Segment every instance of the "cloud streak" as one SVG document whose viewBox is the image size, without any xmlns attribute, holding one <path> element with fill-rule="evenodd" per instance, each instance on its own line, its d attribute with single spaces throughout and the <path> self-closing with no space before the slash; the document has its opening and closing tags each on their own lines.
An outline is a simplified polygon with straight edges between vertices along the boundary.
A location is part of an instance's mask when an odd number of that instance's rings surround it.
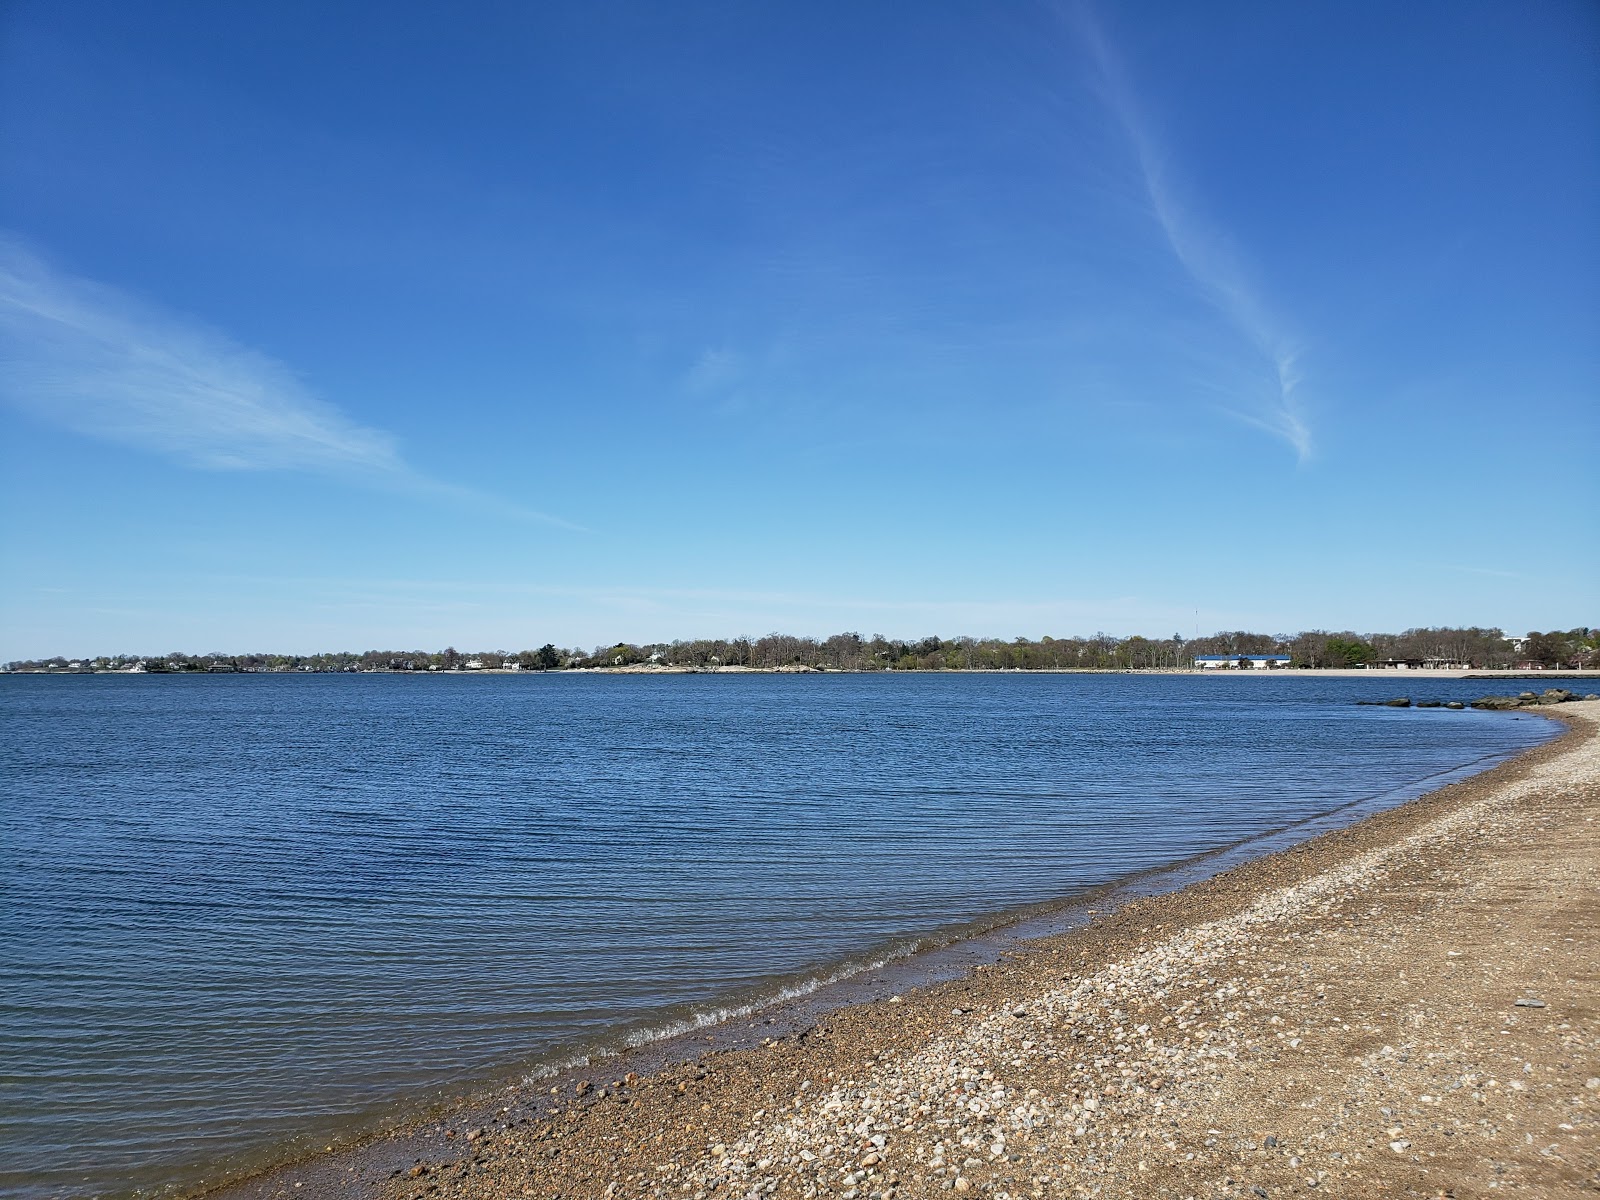
<svg viewBox="0 0 1600 1200">
<path fill-rule="evenodd" d="M 1263 378 L 1256 394 L 1245 397 L 1246 407 L 1224 406 L 1225 413 L 1288 442 L 1302 462 L 1312 455 L 1313 437 L 1298 393 L 1301 379 L 1297 366 L 1299 350 L 1249 280 L 1223 240 L 1180 202 L 1169 171 L 1167 155 L 1149 128 L 1120 61 L 1088 4 L 1078 5 L 1075 24 L 1093 60 L 1100 92 L 1134 154 L 1148 207 L 1174 258 L 1207 300 L 1260 355 Z"/>
<path fill-rule="evenodd" d="M 62 273 L 15 241 L 0 236 L 0 398 L 13 407 L 72 432 L 160 454 L 196 468 L 225 471 L 299 470 L 334 476 L 366 485 L 451 499 L 502 513 L 573 528 L 559 519 L 423 475 L 405 461 L 392 434 L 360 424 L 314 395 L 287 366 L 218 332 L 108 286 Z"/>
</svg>

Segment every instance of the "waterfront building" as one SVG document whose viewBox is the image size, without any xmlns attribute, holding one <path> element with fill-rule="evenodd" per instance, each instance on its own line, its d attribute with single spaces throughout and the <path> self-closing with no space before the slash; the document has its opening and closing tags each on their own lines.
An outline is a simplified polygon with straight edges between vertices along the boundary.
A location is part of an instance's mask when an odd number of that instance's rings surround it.
<svg viewBox="0 0 1600 1200">
<path fill-rule="evenodd" d="M 1225 669 L 1278 669 L 1290 667 L 1292 657 L 1287 654 L 1238 654 L 1232 655 L 1213 654 L 1194 656 L 1194 666 L 1198 669 L 1206 670 Z"/>
</svg>

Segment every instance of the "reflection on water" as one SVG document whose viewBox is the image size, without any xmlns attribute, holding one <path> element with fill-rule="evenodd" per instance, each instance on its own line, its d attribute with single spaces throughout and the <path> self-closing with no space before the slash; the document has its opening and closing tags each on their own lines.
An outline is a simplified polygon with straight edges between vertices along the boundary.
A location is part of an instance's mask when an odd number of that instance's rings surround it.
<svg viewBox="0 0 1600 1200">
<path fill-rule="evenodd" d="M 1084 890 L 1547 739 L 1550 725 L 1527 715 L 1356 708 L 1355 697 L 1393 694 L 1394 680 L 1056 676 L 555 676 L 0 677 L 5 958 L 0 963 L 0 1024 L 6 1043 L 0 1100 L 0 1197 L 86 1195 L 182 1182 L 332 1131 L 385 1105 L 450 1091 L 507 1064 L 571 1052 L 781 979 L 793 981 L 946 925 Z M 1430 689 L 1442 699 L 1474 697 L 1484 685 L 1443 680 Z"/>
</svg>

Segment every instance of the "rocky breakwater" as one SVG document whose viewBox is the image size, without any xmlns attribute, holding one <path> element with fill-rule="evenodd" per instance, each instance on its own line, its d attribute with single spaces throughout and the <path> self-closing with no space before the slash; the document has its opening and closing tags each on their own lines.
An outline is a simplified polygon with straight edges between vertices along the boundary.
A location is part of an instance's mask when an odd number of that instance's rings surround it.
<svg viewBox="0 0 1600 1200">
<path fill-rule="evenodd" d="M 1543 706 L 1569 703 L 1580 700 L 1589 701 L 1600 700 L 1600 695 L 1591 693 L 1580 697 L 1569 689 L 1550 688 L 1538 693 L 1524 691 L 1515 696 L 1489 695 L 1473 701 L 1470 707 L 1482 710 L 1506 710 L 1524 707 Z"/>
<path fill-rule="evenodd" d="M 1505 710 L 1533 706 L 1545 706 L 1584 700 L 1591 701 L 1600 700 L 1600 696 L 1592 693 L 1580 697 L 1569 689 L 1550 688 L 1540 693 L 1522 692 L 1515 696 L 1490 695 L 1472 701 L 1469 707 L 1482 710 Z M 1396 708 L 1443 708 L 1456 711 L 1464 710 L 1468 706 L 1459 701 L 1442 702 L 1436 699 L 1425 699 L 1414 701 L 1409 697 L 1396 697 L 1388 699 L 1360 699 L 1354 702 L 1359 706 L 1376 706 Z"/>
</svg>

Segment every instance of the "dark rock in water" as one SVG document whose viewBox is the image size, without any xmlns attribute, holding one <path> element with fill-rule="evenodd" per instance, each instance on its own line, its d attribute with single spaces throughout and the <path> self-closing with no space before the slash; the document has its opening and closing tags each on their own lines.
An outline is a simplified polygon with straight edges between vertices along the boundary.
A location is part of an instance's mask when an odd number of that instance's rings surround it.
<svg viewBox="0 0 1600 1200">
<path fill-rule="evenodd" d="M 1515 697 L 1496 695 L 1489 695 L 1472 702 L 1471 707 L 1482 710 L 1503 710 L 1519 708 L 1523 702 Z"/>
<path fill-rule="evenodd" d="M 1442 706 L 1440 701 L 1436 700 L 1423 700 L 1416 703 L 1416 707 L 1421 708 L 1438 708 Z"/>
<path fill-rule="evenodd" d="M 1552 704 L 1568 702 L 1576 698 L 1571 690 L 1551 688 L 1546 690 L 1537 698 L 1537 702 L 1543 704 Z"/>
<path fill-rule="evenodd" d="M 1531 691 L 1523 691 L 1525 692 L 1520 692 L 1516 698 L 1520 700 L 1533 700 L 1537 698 L 1536 694 Z"/>
<path fill-rule="evenodd" d="M 1385 702 L 1373 699 L 1359 699 L 1354 702 L 1359 706 L 1379 706 Z"/>
<path fill-rule="evenodd" d="M 1407 697 L 1398 697 L 1383 702 L 1386 707 L 1406 708 L 1411 706 L 1411 700 Z"/>
<path fill-rule="evenodd" d="M 1444 705 L 1447 709 L 1456 710 L 1463 710 L 1465 707 L 1463 703 L 1459 701 L 1450 701 Z"/>
</svg>

